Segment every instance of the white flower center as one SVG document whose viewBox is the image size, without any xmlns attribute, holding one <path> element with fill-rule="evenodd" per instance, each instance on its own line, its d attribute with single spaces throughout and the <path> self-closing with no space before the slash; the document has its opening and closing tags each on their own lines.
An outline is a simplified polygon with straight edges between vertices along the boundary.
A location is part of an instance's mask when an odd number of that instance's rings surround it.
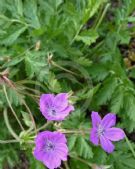
<svg viewBox="0 0 135 169">
<path fill-rule="evenodd" d="M 100 125 L 99 124 L 97 131 L 97 133 L 99 137 L 103 135 L 104 133 L 104 128 Z"/>
</svg>

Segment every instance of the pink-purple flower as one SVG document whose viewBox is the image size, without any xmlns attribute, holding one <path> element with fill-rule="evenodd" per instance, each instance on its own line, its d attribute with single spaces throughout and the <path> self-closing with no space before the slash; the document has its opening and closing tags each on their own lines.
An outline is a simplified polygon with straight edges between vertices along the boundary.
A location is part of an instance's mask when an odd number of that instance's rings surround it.
<svg viewBox="0 0 135 169">
<path fill-rule="evenodd" d="M 69 104 L 68 98 L 68 94 L 66 93 L 59 93 L 61 94 L 57 94 L 56 96 L 52 94 L 42 94 L 40 98 L 40 110 L 45 118 L 50 121 L 59 121 L 64 120 L 66 116 L 68 116 L 70 112 L 74 110 L 74 107 L 73 106 Z"/>
<path fill-rule="evenodd" d="M 92 120 L 92 128 L 90 134 L 90 140 L 93 144 L 97 145 L 101 144 L 101 146 L 106 152 L 111 153 L 113 152 L 115 147 L 114 146 L 112 143 L 112 141 L 118 141 L 124 138 L 125 136 L 125 134 L 123 130 L 122 129 L 113 127 L 116 123 L 116 115 L 111 113 L 107 114 L 102 120 L 101 118 L 98 113 L 99 112 L 92 112 L 91 116 Z"/>
<path fill-rule="evenodd" d="M 35 145 L 34 154 L 35 158 L 40 161 L 43 162 L 44 165 L 50 169 L 54 169 L 60 167 L 62 159 L 64 161 L 68 160 L 67 159 L 68 152 L 68 148 L 66 144 L 67 142 L 65 135 L 59 132 L 55 132 L 45 131 L 40 133 L 39 133 L 36 138 L 35 141 L 36 147 Z"/>
</svg>

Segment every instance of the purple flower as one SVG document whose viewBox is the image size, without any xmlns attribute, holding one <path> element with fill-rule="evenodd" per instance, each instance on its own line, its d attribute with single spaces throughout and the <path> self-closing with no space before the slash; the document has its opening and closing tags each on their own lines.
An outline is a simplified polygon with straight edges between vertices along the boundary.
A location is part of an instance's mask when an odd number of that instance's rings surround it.
<svg viewBox="0 0 135 169">
<path fill-rule="evenodd" d="M 68 116 L 69 113 L 74 110 L 74 107 L 73 106 L 69 104 L 68 99 L 68 94 L 66 93 L 60 93 L 55 96 L 52 94 L 45 94 L 41 95 L 40 100 L 40 110 L 45 118 L 50 121 L 55 120 L 55 121 L 59 121 L 64 120 L 66 116 Z"/>
<path fill-rule="evenodd" d="M 114 148 L 114 146 L 111 141 L 118 141 L 124 138 L 125 136 L 124 131 L 122 129 L 113 127 L 111 126 L 114 126 L 116 122 L 116 115 L 111 113 L 107 114 L 102 120 L 101 118 L 98 113 L 99 112 L 92 112 L 91 119 L 92 117 L 92 128 L 90 134 L 90 140 L 93 144 L 98 145 L 100 143 L 102 148 L 107 152 L 109 153 L 113 152 Z"/>
<path fill-rule="evenodd" d="M 68 148 L 66 144 L 67 140 L 66 141 L 65 135 L 59 132 L 55 132 L 46 131 L 39 133 L 36 138 L 35 141 L 36 146 L 34 150 L 34 155 L 36 159 L 44 163 L 44 165 L 48 167 L 50 169 L 54 169 L 60 167 L 61 163 L 61 160 L 66 161 L 67 159 L 68 152 Z"/>
</svg>

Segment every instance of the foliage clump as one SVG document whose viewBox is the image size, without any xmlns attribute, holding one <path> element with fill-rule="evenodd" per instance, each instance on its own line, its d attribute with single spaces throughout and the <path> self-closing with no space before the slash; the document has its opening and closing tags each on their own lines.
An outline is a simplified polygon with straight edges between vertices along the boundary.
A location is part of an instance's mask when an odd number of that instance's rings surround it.
<svg viewBox="0 0 135 169">
<path fill-rule="evenodd" d="M 54 130 L 69 131 L 80 130 L 79 134 L 68 134 L 68 143 L 70 158 L 68 161 L 69 168 L 74 169 L 90 168 L 92 163 L 98 166 L 109 166 L 113 169 L 135 169 L 135 160 L 130 150 L 135 148 L 134 139 L 130 140 L 131 146 L 129 148 L 124 139 L 121 143 L 116 143 L 116 148 L 115 152 L 108 156 L 100 147 L 96 147 L 90 143 L 88 133 L 81 132 L 90 128 L 90 111 L 96 111 L 103 112 L 102 116 L 110 112 L 117 114 L 118 126 L 124 129 L 130 139 L 130 132 L 134 135 L 135 125 L 135 52 L 134 48 L 135 34 L 135 0 L 119 0 L 115 1 L 109 0 L 30 0 L 0 0 L 0 112 L 1 116 L 0 123 L 0 149 L 0 168 L 21 166 L 21 162 L 20 158 L 22 151 L 25 152 L 25 157 L 28 161 L 28 168 L 32 169 L 39 168 L 44 168 L 40 162 L 36 161 L 32 155 L 33 143 L 33 136 L 36 130 L 42 131 L 44 128 Z M 45 126 L 46 122 L 40 113 L 38 104 L 41 93 L 52 93 L 57 94 L 62 92 L 70 94 L 70 102 L 75 105 L 76 111 L 71 114 L 67 119 L 58 124 L 56 123 Z M 68 166 L 63 164 L 63 168 Z"/>
</svg>

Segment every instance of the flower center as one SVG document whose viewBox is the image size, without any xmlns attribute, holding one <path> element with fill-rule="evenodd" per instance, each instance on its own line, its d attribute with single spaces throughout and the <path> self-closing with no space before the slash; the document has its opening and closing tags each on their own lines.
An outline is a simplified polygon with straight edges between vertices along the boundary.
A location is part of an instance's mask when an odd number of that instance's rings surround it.
<svg viewBox="0 0 135 169">
<path fill-rule="evenodd" d="M 100 125 L 99 124 L 97 131 L 97 133 L 99 137 L 103 135 L 104 133 L 104 128 Z"/>
<path fill-rule="evenodd" d="M 47 141 L 45 144 L 45 150 L 46 152 L 51 151 L 53 151 L 55 147 L 55 146 L 51 141 Z"/>
<path fill-rule="evenodd" d="M 56 116 L 57 113 L 55 109 L 53 108 L 49 108 L 48 112 L 49 110 L 49 115 L 54 116 Z"/>
<path fill-rule="evenodd" d="M 51 114 L 55 116 L 56 114 L 56 112 L 53 108 L 51 111 Z"/>
</svg>

